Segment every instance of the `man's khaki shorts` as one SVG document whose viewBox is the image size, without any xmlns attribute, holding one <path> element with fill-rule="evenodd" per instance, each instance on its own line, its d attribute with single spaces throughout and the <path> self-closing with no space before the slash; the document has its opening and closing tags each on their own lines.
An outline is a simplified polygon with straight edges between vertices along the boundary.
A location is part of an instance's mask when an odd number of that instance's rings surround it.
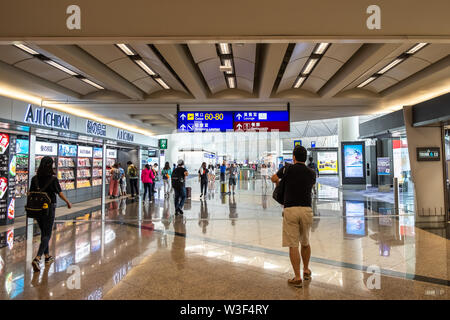
<svg viewBox="0 0 450 320">
<path fill-rule="evenodd" d="M 283 230 L 282 247 L 299 247 L 299 242 L 303 246 L 309 246 L 309 238 L 311 227 L 313 220 L 313 212 L 311 207 L 302 207 L 298 206 L 296 207 L 292 207 L 284 208 L 283 213 Z"/>
</svg>

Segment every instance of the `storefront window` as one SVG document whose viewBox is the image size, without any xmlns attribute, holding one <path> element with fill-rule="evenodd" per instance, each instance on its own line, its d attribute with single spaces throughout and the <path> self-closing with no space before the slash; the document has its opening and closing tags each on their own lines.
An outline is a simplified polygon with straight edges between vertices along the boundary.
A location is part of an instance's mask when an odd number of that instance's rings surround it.
<svg viewBox="0 0 450 320">
<path fill-rule="evenodd" d="M 394 172 L 394 177 L 398 178 L 399 186 L 399 204 L 401 212 L 410 214 L 414 212 L 414 187 L 413 182 L 411 178 L 411 171 L 409 158 L 408 147 L 406 136 L 404 136 L 397 139 L 393 140 L 392 144 L 393 144 Z"/>
</svg>

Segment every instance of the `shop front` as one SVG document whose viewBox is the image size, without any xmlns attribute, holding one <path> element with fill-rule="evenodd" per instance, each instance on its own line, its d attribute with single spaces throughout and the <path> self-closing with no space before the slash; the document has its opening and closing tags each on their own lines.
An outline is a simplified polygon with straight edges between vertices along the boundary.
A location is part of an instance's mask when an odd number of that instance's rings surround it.
<svg viewBox="0 0 450 320">
<path fill-rule="evenodd" d="M 54 159 L 54 169 L 63 190 L 69 200 L 73 203 L 77 203 L 101 198 L 103 173 L 105 174 L 106 191 L 110 180 L 110 170 L 115 163 L 120 163 L 126 172 L 127 161 L 131 161 L 140 168 L 140 150 L 152 148 L 157 151 L 158 145 L 158 140 L 153 138 L 86 119 L 17 101 L 2 99 L 0 103 L 4 103 L 0 117 L 0 225 L 11 224 L 15 218 L 25 215 L 26 196 L 31 179 L 35 174 L 42 158 L 47 155 Z"/>
</svg>

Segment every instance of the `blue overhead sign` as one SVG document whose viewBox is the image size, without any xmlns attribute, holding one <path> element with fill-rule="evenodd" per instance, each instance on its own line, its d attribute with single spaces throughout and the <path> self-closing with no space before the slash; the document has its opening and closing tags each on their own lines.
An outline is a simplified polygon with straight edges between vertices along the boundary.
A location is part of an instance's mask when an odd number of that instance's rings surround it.
<svg viewBox="0 0 450 320">
<path fill-rule="evenodd" d="M 203 111 L 199 112 L 178 112 L 178 130 L 182 132 L 224 132 L 228 130 L 233 130 L 233 112 L 228 111 L 226 112 L 206 112 Z"/>
<path fill-rule="evenodd" d="M 278 121 L 289 121 L 289 112 L 287 111 L 244 111 L 242 112 L 234 112 L 234 121 L 269 121 L 273 122 Z"/>
</svg>

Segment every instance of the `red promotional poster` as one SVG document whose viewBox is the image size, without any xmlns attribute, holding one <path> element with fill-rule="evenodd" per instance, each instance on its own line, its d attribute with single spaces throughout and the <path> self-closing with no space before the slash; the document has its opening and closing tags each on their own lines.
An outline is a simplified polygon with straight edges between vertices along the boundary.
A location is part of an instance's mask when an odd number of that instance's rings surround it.
<svg viewBox="0 0 450 320">
<path fill-rule="evenodd" d="M 15 215 L 15 199 L 13 198 L 10 203 L 8 209 L 8 219 L 14 219 Z"/>
<path fill-rule="evenodd" d="M 4 177 L 0 177 L 0 199 L 2 199 L 7 192 L 8 188 L 8 179 Z"/>
<path fill-rule="evenodd" d="M 14 240 L 14 230 L 10 230 L 8 231 L 7 232 L 7 243 L 10 250 L 13 248 Z"/>
<path fill-rule="evenodd" d="M 4 154 L 7 150 L 9 145 L 9 135 L 7 134 L 1 133 L 0 136 L 0 154 Z"/>
<path fill-rule="evenodd" d="M 249 121 L 247 122 L 234 122 L 234 130 L 237 131 L 265 131 L 269 132 L 274 131 L 286 132 L 289 131 L 289 121 L 260 121 L 262 122 L 254 121 Z"/>
</svg>

